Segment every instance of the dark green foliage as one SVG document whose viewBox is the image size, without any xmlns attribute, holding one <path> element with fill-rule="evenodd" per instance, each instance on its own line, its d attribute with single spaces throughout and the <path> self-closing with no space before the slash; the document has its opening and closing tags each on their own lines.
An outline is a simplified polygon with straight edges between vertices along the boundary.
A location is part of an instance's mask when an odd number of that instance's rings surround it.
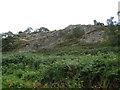
<svg viewBox="0 0 120 90">
<path fill-rule="evenodd" d="M 16 38 L 12 36 L 8 36 L 8 37 L 2 39 L 2 52 L 6 52 L 11 51 L 16 48 L 16 45 L 14 43 L 16 39 Z"/>
<path fill-rule="evenodd" d="M 113 46 L 120 46 L 120 28 L 119 30 L 120 26 L 119 25 L 117 26 L 113 25 L 109 25 L 108 28 L 108 30 L 106 31 L 108 38 L 108 42 L 107 40 L 108 44 L 108 45 Z"/>
<path fill-rule="evenodd" d="M 41 27 L 37 29 L 33 32 L 32 33 L 32 34 L 44 32 L 48 32 L 49 30 L 50 29 L 43 27 Z"/>
<path fill-rule="evenodd" d="M 83 35 L 84 35 L 84 31 L 79 28 L 81 27 L 77 27 L 73 29 L 73 33 L 74 37 L 79 37 Z"/>
<path fill-rule="evenodd" d="M 120 25 L 115 25 L 114 22 L 116 21 L 113 21 L 114 17 L 109 18 L 111 19 L 107 19 L 108 29 L 106 32 L 106 33 L 108 37 L 108 39 L 107 44 L 111 46 L 120 46 Z"/>
<path fill-rule="evenodd" d="M 81 27 L 76 26 L 78 27 L 75 27 L 72 31 L 72 33 L 70 33 L 66 34 L 66 38 L 70 39 L 82 37 L 80 36 L 84 35 L 85 32 L 84 31 L 79 28 Z"/>
<path fill-rule="evenodd" d="M 20 31 L 19 30 L 18 34 L 22 34 L 24 32 Z"/>
<path fill-rule="evenodd" d="M 31 27 L 29 27 L 23 32 L 26 33 L 30 34 L 32 32 L 33 28 Z"/>
<path fill-rule="evenodd" d="M 85 49 L 81 49 L 78 47 L 72 47 L 74 48 L 70 48 L 50 49 L 44 49 L 40 51 L 42 52 L 36 53 L 11 53 L 3 54 L 2 61 L 3 67 L 2 65 L 3 75 L 3 80 L 2 85 L 3 83 L 3 88 L 32 88 L 36 86 L 36 88 L 119 88 L 120 78 L 119 80 L 120 75 L 120 71 L 119 66 L 120 60 L 118 59 L 118 55 L 120 55 L 120 51 L 118 47 L 107 47 L 95 49 L 88 49 L 90 50 Z"/>
<path fill-rule="evenodd" d="M 46 32 L 50 30 L 44 27 L 41 27 L 39 30 L 38 28 L 39 32 Z"/>
<path fill-rule="evenodd" d="M 18 47 L 20 47 L 17 45 L 19 44 L 15 42 L 19 40 L 18 39 L 19 35 L 13 34 L 10 30 L 9 32 L 3 33 L 1 35 L 2 45 L 1 43 L 2 47 L 2 52 L 5 53 L 3 52 L 8 52 L 12 51 Z"/>
</svg>

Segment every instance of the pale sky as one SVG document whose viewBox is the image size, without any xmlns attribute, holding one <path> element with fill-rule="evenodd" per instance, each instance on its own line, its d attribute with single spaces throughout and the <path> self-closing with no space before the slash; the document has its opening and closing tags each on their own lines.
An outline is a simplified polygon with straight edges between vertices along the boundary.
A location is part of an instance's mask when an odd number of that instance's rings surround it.
<svg viewBox="0 0 120 90">
<path fill-rule="evenodd" d="M 116 21 L 118 20 L 117 14 L 118 8 L 118 1 L 120 0 L 0 0 L 0 33 L 4 32 L 11 31 L 15 33 L 20 32 L 18 31 L 23 31 L 27 29 L 27 27 L 31 27 L 34 29 L 42 27 L 45 27 L 49 29 L 50 30 L 57 30 L 62 29 L 68 26 L 68 25 L 83 24 L 93 24 L 93 20 L 98 20 L 96 21 L 102 22 L 106 24 L 106 19 L 108 19 L 112 16 L 114 16 Z"/>
</svg>

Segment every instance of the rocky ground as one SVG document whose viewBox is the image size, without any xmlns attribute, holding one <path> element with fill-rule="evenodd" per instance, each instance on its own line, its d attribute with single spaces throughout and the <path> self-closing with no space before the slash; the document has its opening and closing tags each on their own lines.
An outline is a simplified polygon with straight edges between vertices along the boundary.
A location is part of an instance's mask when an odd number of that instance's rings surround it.
<svg viewBox="0 0 120 90">
<path fill-rule="evenodd" d="M 88 43 L 99 42 L 104 41 L 104 34 L 105 30 L 106 30 L 104 26 L 100 26 L 88 25 L 83 25 L 77 24 L 79 25 L 70 25 L 62 30 L 51 31 L 47 32 L 43 32 L 35 34 L 25 34 L 20 36 L 18 43 L 23 44 L 25 44 L 24 47 L 23 47 L 16 51 L 19 52 L 24 52 L 36 50 L 40 48 L 51 48 L 65 41 L 66 39 L 65 40 L 65 35 L 69 33 L 72 33 L 73 29 L 77 27 L 80 27 L 80 30 L 84 31 L 85 33 L 83 36 L 78 39 L 81 43 L 81 41 L 84 42 L 90 42 Z"/>
</svg>

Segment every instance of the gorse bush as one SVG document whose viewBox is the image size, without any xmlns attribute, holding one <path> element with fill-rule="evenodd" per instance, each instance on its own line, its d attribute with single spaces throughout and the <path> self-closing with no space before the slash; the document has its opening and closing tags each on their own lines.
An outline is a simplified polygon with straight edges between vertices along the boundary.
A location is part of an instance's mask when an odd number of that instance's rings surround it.
<svg viewBox="0 0 120 90">
<path fill-rule="evenodd" d="M 81 29 L 80 27 L 76 27 L 73 29 L 73 33 L 74 37 L 79 37 L 85 34 L 86 33 L 82 30 Z"/>
<path fill-rule="evenodd" d="M 66 38 L 69 39 L 78 38 L 85 34 L 86 33 L 82 30 L 81 29 L 81 28 L 77 26 L 78 27 L 75 27 L 72 31 L 72 33 L 70 33 L 66 34 Z"/>
<path fill-rule="evenodd" d="M 76 47 L 77 48 L 72 48 L 64 49 L 66 48 L 57 49 L 52 51 L 52 49 L 47 49 L 51 50 L 51 54 L 50 54 L 46 52 L 47 50 L 45 50 L 45 54 L 44 55 L 44 51 L 37 53 L 13 53 L 3 54 L 3 64 L 2 68 L 3 72 L 3 83 L 2 81 L 3 88 L 119 88 L 120 78 L 119 80 L 120 75 L 120 71 L 119 66 L 120 61 L 118 58 L 118 54 L 120 54 L 119 50 L 117 48 L 113 47 L 100 48 L 96 49 L 86 50 L 79 49 Z"/>
<path fill-rule="evenodd" d="M 15 45 L 14 42 L 18 39 L 12 36 L 8 36 L 8 37 L 2 39 L 2 52 L 4 52 L 11 51 L 17 47 L 18 47 L 16 43 Z"/>
<path fill-rule="evenodd" d="M 113 25 L 109 25 L 108 27 L 108 31 L 107 29 L 106 33 L 108 37 L 108 39 L 107 44 L 110 46 L 120 46 L 120 28 L 119 30 L 120 26 L 119 25 L 117 26 Z"/>
</svg>

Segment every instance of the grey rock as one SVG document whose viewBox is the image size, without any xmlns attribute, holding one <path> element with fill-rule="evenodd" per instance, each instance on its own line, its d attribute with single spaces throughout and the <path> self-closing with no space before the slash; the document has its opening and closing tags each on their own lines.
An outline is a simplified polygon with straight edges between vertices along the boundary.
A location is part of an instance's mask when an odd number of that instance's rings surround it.
<svg viewBox="0 0 120 90">
<path fill-rule="evenodd" d="M 89 42 L 97 42 L 102 41 L 102 40 L 104 36 L 104 32 L 100 32 L 102 31 L 102 29 L 100 30 L 96 28 L 99 28 L 93 25 L 83 25 L 77 24 L 79 25 L 70 25 L 62 30 L 52 31 L 48 32 L 44 32 L 30 35 L 26 34 L 23 35 L 22 34 L 20 38 L 24 39 L 27 41 L 21 40 L 20 39 L 19 43 L 28 43 L 28 45 L 27 45 L 23 48 L 19 49 L 18 52 L 27 52 L 32 50 L 34 50 L 32 51 L 37 50 L 41 48 L 51 48 L 55 46 L 60 43 L 64 42 L 64 35 L 67 33 L 72 33 L 73 29 L 77 27 L 80 27 L 80 30 L 83 30 L 85 33 L 86 34 L 81 37 L 83 38 L 80 38 L 80 41 Z"/>
</svg>

